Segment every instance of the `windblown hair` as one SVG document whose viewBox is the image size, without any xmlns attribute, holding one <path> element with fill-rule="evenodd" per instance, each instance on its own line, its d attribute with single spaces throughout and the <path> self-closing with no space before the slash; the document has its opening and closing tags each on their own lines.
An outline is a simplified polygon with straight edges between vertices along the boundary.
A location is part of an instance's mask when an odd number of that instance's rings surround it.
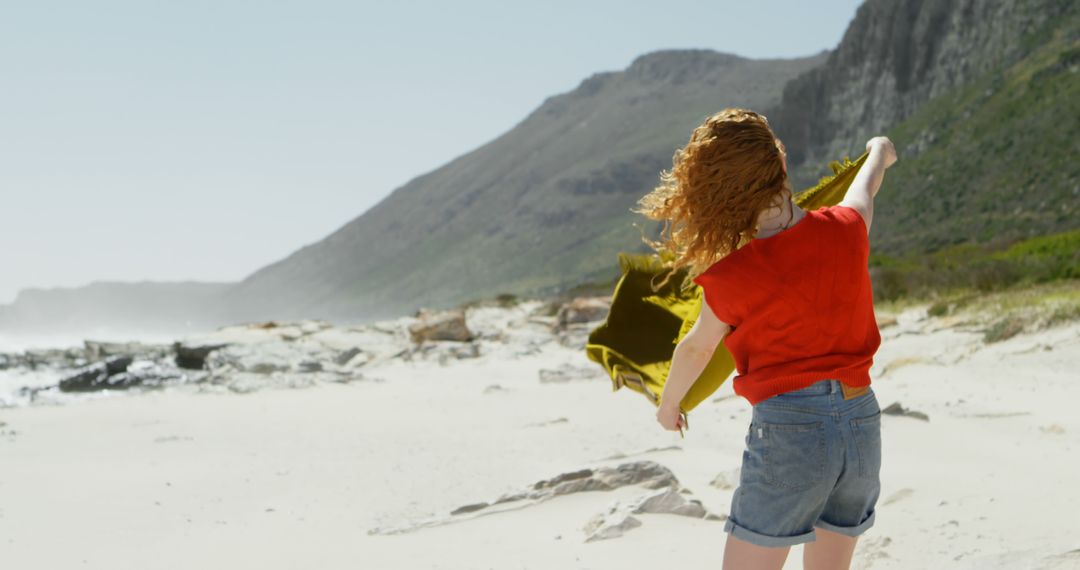
<svg viewBox="0 0 1080 570">
<path fill-rule="evenodd" d="M 694 130 L 687 145 L 675 152 L 671 171 L 661 171 L 661 184 L 638 201 L 640 208 L 631 211 L 665 222 L 657 242 L 642 235 L 642 240 L 659 253 L 668 271 L 662 283 L 654 286 L 657 290 L 682 267 L 690 266 L 684 285 L 715 262 L 749 242 L 758 231 L 758 216 L 762 211 L 780 205 L 784 188 L 790 190 L 790 183 L 783 165 L 784 147 L 771 130 L 765 116 L 746 109 L 726 108 L 708 118 Z"/>
</svg>

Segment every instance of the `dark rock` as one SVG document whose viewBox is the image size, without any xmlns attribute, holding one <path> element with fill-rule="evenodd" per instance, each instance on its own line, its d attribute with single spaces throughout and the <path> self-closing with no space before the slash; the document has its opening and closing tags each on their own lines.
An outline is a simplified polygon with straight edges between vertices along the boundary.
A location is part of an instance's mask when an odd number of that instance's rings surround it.
<svg viewBox="0 0 1080 570">
<path fill-rule="evenodd" d="M 557 313 L 555 326 L 557 330 L 562 330 L 571 324 L 592 322 L 605 319 L 610 309 L 610 297 L 579 297 L 560 307 Z"/>
<path fill-rule="evenodd" d="M 206 368 L 206 360 L 210 353 L 228 345 L 227 343 L 213 342 L 187 342 L 177 341 L 174 345 L 174 350 L 176 354 L 175 361 L 177 366 L 181 368 L 197 370 L 202 370 Z"/>
<path fill-rule="evenodd" d="M 124 389 L 137 386 L 144 388 L 158 387 L 170 383 L 183 381 L 188 377 L 181 370 L 154 365 L 134 370 L 130 368 L 126 371 L 109 377 L 103 387 L 111 389 Z"/>
<path fill-rule="evenodd" d="M 358 355 L 364 351 L 356 346 L 340 353 L 335 359 L 335 363 L 339 366 L 343 366 L 347 364 Z"/>
<path fill-rule="evenodd" d="M 109 388 L 125 388 L 129 386 L 123 383 L 127 378 L 110 379 L 125 372 L 134 359 L 129 356 L 112 356 L 103 361 L 85 366 L 59 382 L 59 389 L 64 392 L 94 391 Z"/>
<path fill-rule="evenodd" d="M 549 479 L 538 481 L 533 485 L 533 489 L 537 490 L 554 487 L 566 481 L 581 479 L 591 477 L 595 471 L 587 468 L 576 471 L 558 475 Z"/>
<path fill-rule="evenodd" d="M 481 502 L 462 506 L 455 509 L 450 512 L 451 515 L 455 515 L 467 513 L 477 511 L 491 505 L 485 502 Z"/>
<path fill-rule="evenodd" d="M 888 406 L 881 411 L 881 414 L 906 416 L 911 417 L 925 421 L 929 421 L 928 415 L 924 413 L 904 408 L 899 402 L 895 402 Z"/>
</svg>

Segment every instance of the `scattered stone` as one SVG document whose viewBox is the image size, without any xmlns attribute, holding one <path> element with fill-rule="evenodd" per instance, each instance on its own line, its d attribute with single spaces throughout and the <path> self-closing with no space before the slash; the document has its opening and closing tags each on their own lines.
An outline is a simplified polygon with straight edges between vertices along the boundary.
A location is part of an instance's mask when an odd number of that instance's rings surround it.
<svg viewBox="0 0 1080 570">
<path fill-rule="evenodd" d="M 135 361 L 127 370 L 109 378 L 109 382 L 124 387 L 159 387 L 166 384 L 183 382 L 192 379 L 198 380 L 203 377 L 196 374 L 190 374 L 171 366 L 166 366 L 150 361 Z M 109 387 L 115 389 L 114 385 Z"/>
<path fill-rule="evenodd" d="M 451 511 L 450 515 L 457 515 L 465 513 L 474 512 L 490 506 L 490 504 L 486 502 L 480 502 L 459 507 Z"/>
<path fill-rule="evenodd" d="M 626 532 L 642 525 L 639 519 L 626 512 L 597 515 L 586 524 L 583 528 L 586 535 L 586 542 L 611 539 L 620 537 Z"/>
<path fill-rule="evenodd" d="M 709 484 L 714 487 L 724 490 L 733 490 L 738 486 L 741 475 L 741 467 L 718 474 Z"/>
<path fill-rule="evenodd" d="M 177 341 L 174 345 L 174 352 L 176 353 L 175 364 L 181 368 L 197 370 L 202 370 L 206 368 L 206 360 L 209 355 L 215 351 L 228 346 L 227 343 L 208 341 L 193 341 L 189 342 L 181 341 Z"/>
<path fill-rule="evenodd" d="M 62 392 L 88 392 L 108 389 L 113 390 L 124 390 L 136 387 L 145 388 L 156 388 L 168 384 L 203 380 L 204 374 L 187 372 L 175 367 L 167 361 L 135 360 L 130 356 L 111 356 L 100 362 L 85 366 L 61 380 L 55 388 Z M 50 388 L 43 386 L 30 389 L 24 395 L 34 401 L 39 393 Z"/>
<path fill-rule="evenodd" d="M 526 491 L 515 491 L 517 492 L 505 493 L 498 498 L 491 504 L 498 504 L 523 500 L 529 498 L 529 493 Z"/>
<path fill-rule="evenodd" d="M 542 369 L 538 372 L 540 383 L 563 383 L 580 380 L 605 380 L 606 376 L 598 365 L 585 366 L 575 365 L 567 363 L 555 369 Z"/>
<path fill-rule="evenodd" d="M 101 360 L 107 357 L 121 355 L 132 356 L 146 354 L 150 351 L 152 347 L 136 342 L 112 342 L 85 340 L 84 345 L 87 358 L 92 361 Z"/>
<path fill-rule="evenodd" d="M 465 311 L 461 309 L 455 309 L 436 313 L 432 313 L 422 309 L 417 316 L 419 320 L 407 328 L 414 343 L 420 343 L 433 340 L 468 341 L 473 339 L 473 335 L 466 326 L 465 319 Z"/>
<path fill-rule="evenodd" d="M 564 482 L 588 478 L 594 475 L 594 470 L 585 468 L 577 471 L 565 473 L 556 476 L 549 479 L 538 481 L 531 486 L 535 490 L 539 490 L 547 488 L 552 488 Z"/>
<path fill-rule="evenodd" d="M 305 335 L 313 334 L 332 327 L 333 325 L 329 322 L 318 320 L 311 320 L 307 321 L 303 321 L 300 325 L 301 332 Z"/>
<path fill-rule="evenodd" d="M 699 500 L 686 498 L 683 493 L 671 487 L 669 487 L 642 497 L 633 508 L 633 513 L 672 514 L 697 518 L 703 518 L 707 515 L 707 511 Z"/>
<path fill-rule="evenodd" d="M 561 306 L 555 316 L 555 327 L 561 331 L 571 324 L 582 323 L 589 323 L 605 319 L 610 309 L 611 297 L 578 297 Z"/>
<path fill-rule="evenodd" d="M 77 392 L 92 391 L 110 388 L 115 389 L 123 389 L 131 386 L 124 383 L 123 379 L 109 380 L 125 371 L 134 360 L 129 356 L 112 356 L 103 361 L 85 366 L 59 382 L 59 389 L 64 392 Z"/>
<path fill-rule="evenodd" d="M 627 485 L 639 485 L 649 489 L 664 489 L 664 492 L 645 495 L 640 501 L 629 503 L 629 508 L 624 510 L 628 516 L 634 512 L 668 512 L 690 516 L 701 516 L 704 511 L 699 501 L 685 499 L 680 492 L 682 487 L 668 468 L 651 461 L 640 461 L 621 464 L 615 467 L 588 468 L 560 474 L 537 482 L 526 488 L 506 493 L 494 501 L 471 503 L 454 509 L 449 517 L 436 517 L 418 521 L 395 527 L 378 527 L 367 530 L 369 535 L 382 535 L 397 534 L 462 520 L 461 513 L 500 512 L 521 507 L 504 505 L 525 501 L 535 504 L 565 494 L 587 491 L 606 491 Z M 600 536 L 610 532 L 614 535 L 620 526 L 625 529 L 636 525 L 624 517 L 618 521 L 608 518 L 597 524 L 591 533 Z M 723 520 L 724 517 L 705 513 L 704 518 L 708 520 Z M 605 527 L 616 530 L 605 531 Z"/>
<path fill-rule="evenodd" d="M 363 352 L 359 347 L 354 347 L 340 353 L 335 357 L 334 362 L 339 366 L 345 366 L 357 356 Z"/>
<path fill-rule="evenodd" d="M 270 375 L 250 372 L 230 372 L 226 374 L 215 374 L 208 379 L 211 386 L 222 388 L 235 393 L 242 394 L 252 393 L 267 388 L 295 389 L 300 388 L 308 388 L 317 385 L 318 381 L 312 374 L 274 374 Z"/>
<path fill-rule="evenodd" d="M 637 514 L 671 514 L 709 520 L 725 520 L 726 516 L 709 513 L 697 499 L 688 499 L 674 487 L 667 487 L 625 503 L 617 502 L 609 506 L 606 511 L 595 516 L 587 522 L 583 529 L 586 535 L 586 542 L 616 538 L 633 528 L 641 526 L 641 521 L 632 515 Z"/>
<path fill-rule="evenodd" d="M 621 464 L 613 468 L 609 467 L 603 467 L 593 472 L 590 476 L 563 481 L 553 484 L 548 481 L 538 482 L 534 488 L 539 489 L 550 488 L 553 495 L 563 495 L 583 491 L 610 490 L 627 485 L 637 484 L 651 489 L 655 489 L 667 486 L 678 485 L 678 481 L 669 469 L 653 461 L 640 461 Z"/>
<path fill-rule="evenodd" d="M 269 321 L 255 323 L 251 323 L 249 328 L 260 329 L 271 329 L 279 327 L 280 323 L 277 322 L 273 320 Z"/>
<path fill-rule="evenodd" d="M 562 330 L 556 331 L 556 339 L 559 344 L 564 347 L 576 350 L 584 350 L 590 334 L 595 328 L 594 323 L 576 323 L 568 325 Z"/>
<path fill-rule="evenodd" d="M 480 357 L 480 346 L 478 341 L 467 342 L 453 341 L 428 341 L 416 344 L 396 355 L 405 361 L 421 360 L 426 361 L 436 361 L 442 366 L 449 365 L 452 361 Z"/>
<path fill-rule="evenodd" d="M 313 350 L 289 341 L 278 340 L 260 343 L 230 345 L 214 351 L 207 357 L 205 364 L 208 369 L 219 375 L 232 371 L 266 375 L 281 372 L 295 371 L 300 372 L 312 372 L 313 363 L 318 366 L 318 370 L 323 370 L 317 354 Z"/>
<path fill-rule="evenodd" d="M 911 417 L 925 421 L 929 421 L 927 414 L 917 411 L 906 409 L 899 402 L 895 402 L 881 411 L 882 414 L 905 416 Z"/>
</svg>

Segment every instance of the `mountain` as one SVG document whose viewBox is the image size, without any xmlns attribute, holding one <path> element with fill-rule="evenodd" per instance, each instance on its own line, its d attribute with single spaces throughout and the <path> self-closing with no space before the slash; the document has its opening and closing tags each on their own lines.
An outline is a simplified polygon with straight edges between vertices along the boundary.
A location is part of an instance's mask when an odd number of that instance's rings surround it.
<svg viewBox="0 0 1080 570">
<path fill-rule="evenodd" d="M 503 135 L 433 171 L 417 177 L 332 234 L 218 292 L 190 310 L 192 318 L 225 322 L 277 318 L 312 317 L 340 321 L 368 321 L 505 293 L 542 296 L 588 282 L 607 282 L 618 276 L 617 251 L 646 251 L 640 234 L 655 235 L 657 225 L 628 210 L 658 182 L 660 170 L 670 168 L 672 155 L 704 117 L 728 105 L 763 110 L 789 150 L 789 164 L 796 189 L 813 184 L 829 160 L 861 153 L 867 138 L 884 132 L 895 140 L 901 160 L 891 169 L 877 201 L 871 240 L 876 255 L 917 255 L 967 243 L 1006 245 L 1020 239 L 1078 228 L 1080 131 L 1080 3 L 1068 0 L 867 0 L 858 10 L 836 49 L 796 60 L 754 60 L 706 50 L 669 50 L 642 55 L 623 71 L 594 74 L 568 93 L 553 96 Z M 0 327 L 10 322 L 5 314 L 40 314 L 44 297 L 22 298 L 0 312 Z M 108 314 L 109 305 L 88 294 L 82 302 L 100 304 L 92 310 L 70 307 L 84 315 Z"/>
<path fill-rule="evenodd" d="M 617 276 L 616 251 L 642 249 L 641 229 L 631 225 L 640 218 L 628 209 L 658 183 L 660 170 L 670 167 L 673 153 L 705 117 L 724 107 L 737 105 L 760 109 L 778 105 L 784 83 L 825 61 L 826 53 L 799 59 L 756 60 L 704 50 L 658 52 L 640 56 L 625 71 L 594 74 L 572 91 L 550 98 L 511 130 L 487 144 L 397 189 L 375 206 L 325 239 L 253 274 L 228 292 L 226 301 L 237 319 L 276 317 L 375 318 L 410 312 L 421 306 L 446 305 L 505 292 L 536 293 L 567 287 L 584 280 Z"/>
<path fill-rule="evenodd" d="M 972 82 L 937 96 L 889 131 L 906 158 L 896 168 L 880 201 L 887 214 L 875 222 L 874 244 L 882 252 L 895 255 L 937 251 L 955 244 L 989 244 L 999 249 L 1018 240 L 1080 229 L 1080 85 L 1080 19 L 1073 3 L 1073 11 L 1036 35 L 1039 44 L 1022 57 L 1012 60 Z"/>
<path fill-rule="evenodd" d="M 21 290 L 12 304 L 0 306 L 0 332 L 13 331 L 43 335 L 66 333 L 73 331 L 110 336 L 117 333 L 174 334 L 203 330 L 223 323 L 218 302 L 233 283 L 167 282 L 108 282 L 102 281 L 79 287 L 35 288 Z"/>
<path fill-rule="evenodd" d="M 836 50 L 801 60 L 756 61 L 705 51 L 667 51 L 641 56 L 625 72 L 597 74 L 569 93 L 553 97 L 502 137 L 394 191 L 388 198 L 326 239 L 254 274 L 228 293 L 238 316 L 372 316 L 460 302 L 501 292 L 537 294 L 616 275 L 616 251 L 644 251 L 639 232 L 655 233 L 653 223 L 628 212 L 638 198 L 656 184 L 659 170 L 670 167 L 672 153 L 701 119 L 725 106 L 738 105 L 763 110 L 787 145 L 796 189 L 812 185 L 830 159 L 861 153 L 866 140 L 875 134 L 890 133 L 900 146 L 901 162 L 891 171 L 880 199 L 872 237 L 874 249 L 887 253 L 929 251 L 951 244 L 994 238 L 1003 242 L 1077 227 L 1077 88 L 1076 62 L 1077 2 L 1056 0 L 869 0 L 859 8 Z"/>
<path fill-rule="evenodd" d="M 786 84 L 780 106 L 770 114 L 788 148 L 796 188 L 814 181 L 828 161 L 846 153 L 859 154 L 869 137 L 886 132 L 896 143 L 900 160 L 889 173 L 877 201 L 871 239 L 874 249 L 889 254 L 928 252 L 957 243 L 997 241 L 1003 243 L 1080 227 L 1076 217 L 1080 198 L 1080 164 L 1075 159 L 1080 147 L 1080 79 L 1077 74 L 1080 31 L 1080 3 L 1057 0 L 871 0 L 861 5 L 838 47 L 823 64 Z"/>
</svg>

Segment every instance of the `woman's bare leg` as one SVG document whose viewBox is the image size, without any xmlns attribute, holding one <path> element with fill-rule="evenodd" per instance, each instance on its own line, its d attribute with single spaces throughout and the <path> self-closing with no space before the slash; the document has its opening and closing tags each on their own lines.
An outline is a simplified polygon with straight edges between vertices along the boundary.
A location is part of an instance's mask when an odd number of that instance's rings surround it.
<svg viewBox="0 0 1080 570">
<path fill-rule="evenodd" d="M 736 538 L 729 533 L 725 547 L 723 561 L 723 570 L 781 570 L 790 550 L 790 546 L 780 547 L 762 547 Z"/>
<path fill-rule="evenodd" d="M 804 570 L 848 570 L 850 566 L 858 538 L 828 531 L 818 527 L 815 530 L 816 540 L 805 544 L 803 562 Z"/>
</svg>

